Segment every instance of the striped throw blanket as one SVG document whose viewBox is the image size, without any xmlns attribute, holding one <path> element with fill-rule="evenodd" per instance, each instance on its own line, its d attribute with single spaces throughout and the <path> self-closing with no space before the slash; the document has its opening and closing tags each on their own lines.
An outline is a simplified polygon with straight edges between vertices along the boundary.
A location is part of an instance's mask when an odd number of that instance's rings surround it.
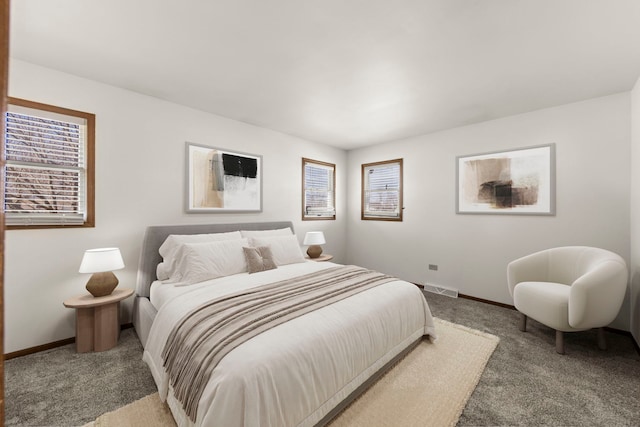
<svg viewBox="0 0 640 427">
<path fill-rule="evenodd" d="M 236 347 L 253 337 L 282 323 L 350 296 L 396 279 L 381 273 L 354 266 L 340 266 L 234 293 L 206 302 L 183 317 L 171 332 L 162 352 L 163 361 L 176 397 L 182 404 L 188 417 L 195 422 L 197 415 L 197 406 L 212 372 L 223 357 Z"/>
</svg>

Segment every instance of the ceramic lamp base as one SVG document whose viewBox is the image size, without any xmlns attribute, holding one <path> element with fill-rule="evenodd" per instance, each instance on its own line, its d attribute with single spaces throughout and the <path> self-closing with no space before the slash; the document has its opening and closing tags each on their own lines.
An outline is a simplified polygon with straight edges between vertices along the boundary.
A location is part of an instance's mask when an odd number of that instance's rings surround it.
<svg viewBox="0 0 640 427">
<path fill-rule="evenodd" d="M 318 258 L 322 253 L 322 247 L 318 245 L 312 245 L 308 247 L 307 251 L 307 255 L 311 258 Z"/>
<path fill-rule="evenodd" d="M 110 295 L 117 286 L 119 282 L 117 278 L 114 273 L 109 271 L 110 272 L 104 272 L 94 273 L 86 284 L 86 288 L 94 297 L 98 297 Z"/>
</svg>

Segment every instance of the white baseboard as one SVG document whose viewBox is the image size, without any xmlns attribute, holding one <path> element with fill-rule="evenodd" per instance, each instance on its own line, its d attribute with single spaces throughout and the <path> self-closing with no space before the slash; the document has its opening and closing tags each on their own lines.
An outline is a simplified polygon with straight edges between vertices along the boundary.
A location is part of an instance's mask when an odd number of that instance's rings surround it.
<svg viewBox="0 0 640 427">
<path fill-rule="evenodd" d="M 424 286 L 424 290 L 429 292 L 454 298 L 458 298 L 458 290 L 456 289 L 444 286 L 425 283 Z"/>
</svg>

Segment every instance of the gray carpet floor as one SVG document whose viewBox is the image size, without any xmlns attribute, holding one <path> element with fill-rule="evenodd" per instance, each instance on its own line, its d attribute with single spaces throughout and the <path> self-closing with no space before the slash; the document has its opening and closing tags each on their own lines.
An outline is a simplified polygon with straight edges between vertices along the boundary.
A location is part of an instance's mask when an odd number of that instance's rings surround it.
<svg viewBox="0 0 640 427">
<path fill-rule="evenodd" d="M 566 355 L 556 355 L 554 346 L 555 332 L 531 320 L 526 333 L 518 331 L 518 313 L 512 310 L 467 299 L 455 299 L 427 293 L 427 297 L 434 316 L 500 336 L 501 341 L 486 368 L 459 421 L 460 426 L 640 426 L 640 357 L 630 336 L 607 332 L 608 351 L 598 351 L 595 332 L 565 334 Z M 141 360 L 142 348 L 133 329 L 126 329 L 121 335 L 119 345 L 114 349 L 100 353 L 76 354 L 74 344 L 5 362 L 5 422 L 7 426 L 72 426 L 85 424 L 98 416 L 156 391 L 155 386 L 146 366 Z"/>
</svg>

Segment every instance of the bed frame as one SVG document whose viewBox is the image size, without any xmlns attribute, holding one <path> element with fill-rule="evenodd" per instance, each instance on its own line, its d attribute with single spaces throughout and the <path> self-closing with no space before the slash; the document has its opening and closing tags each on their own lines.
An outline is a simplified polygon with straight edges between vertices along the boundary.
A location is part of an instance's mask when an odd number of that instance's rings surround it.
<svg viewBox="0 0 640 427">
<path fill-rule="evenodd" d="M 293 224 L 289 221 L 279 222 L 259 222 L 224 224 L 196 224 L 161 226 L 151 226 L 147 228 L 144 236 L 139 261 L 135 297 L 133 305 L 133 324 L 136 332 L 144 348 L 145 347 L 149 332 L 157 311 L 150 301 L 150 286 L 156 279 L 156 267 L 163 260 L 159 253 L 159 248 L 170 234 L 197 234 L 218 233 L 245 230 L 271 230 L 289 227 L 294 232 Z"/>
</svg>

